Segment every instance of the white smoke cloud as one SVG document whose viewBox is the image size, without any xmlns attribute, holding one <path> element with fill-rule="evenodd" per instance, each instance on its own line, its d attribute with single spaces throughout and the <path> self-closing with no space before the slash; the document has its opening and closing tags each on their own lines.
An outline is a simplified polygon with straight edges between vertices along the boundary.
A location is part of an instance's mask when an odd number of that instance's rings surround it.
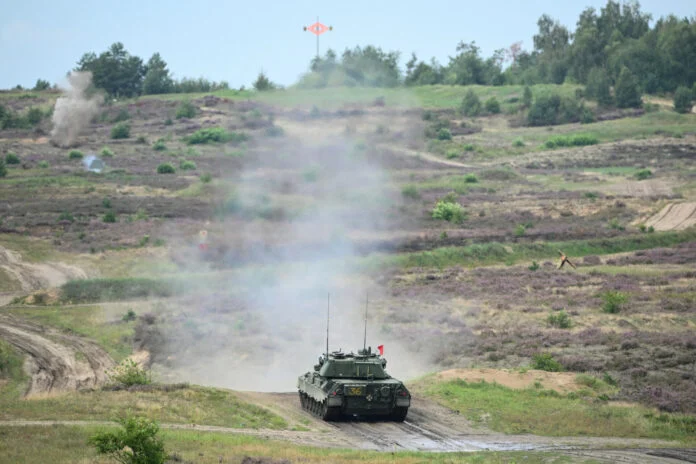
<svg viewBox="0 0 696 464">
<path fill-rule="evenodd" d="M 51 141 L 61 147 L 68 147 L 73 146 L 82 130 L 87 126 L 94 115 L 96 115 L 103 100 L 101 95 L 86 96 L 86 92 L 92 82 L 92 72 L 73 72 L 68 75 L 68 87 L 63 89 L 63 95 L 57 99 L 52 117 L 53 127 L 51 134 Z"/>
</svg>

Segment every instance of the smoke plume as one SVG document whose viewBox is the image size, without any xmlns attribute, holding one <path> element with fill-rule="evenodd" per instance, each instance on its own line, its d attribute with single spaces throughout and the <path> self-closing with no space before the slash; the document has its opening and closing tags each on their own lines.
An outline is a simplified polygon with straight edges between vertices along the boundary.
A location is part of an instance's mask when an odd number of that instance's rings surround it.
<svg viewBox="0 0 696 464">
<path fill-rule="evenodd" d="M 66 148 L 74 145 L 80 133 L 89 123 L 93 116 L 97 114 L 99 107 L 103 100 L 103 96 L 97 95 L 88 96 L 86 92 L 91 85 L 92 77 L 92 72 L 72 72 L 67 76 L 68 84 L 67 88 L 63 88 L 63 95 L 57 99 L 52 117 L 53 127 L 51 134 L 51 140 L 54 144 Z"/>
</svg>

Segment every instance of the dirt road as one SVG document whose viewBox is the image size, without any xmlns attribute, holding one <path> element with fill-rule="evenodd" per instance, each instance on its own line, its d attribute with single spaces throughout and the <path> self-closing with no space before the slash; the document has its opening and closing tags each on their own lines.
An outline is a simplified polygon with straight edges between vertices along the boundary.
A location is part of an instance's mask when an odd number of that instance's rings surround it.
<svg viewBox="0 0 696 464">
<path fill-rule="evenodd" d="M 696 202 L 685 202 L 683 203 L 671 203 L 664 207 L 661 211 L 654 215 L 645 222 L 645 225 L 649 227 L 652 226 L 657 231 L 682 230 L 696 224 Z"/>
<path fill-rule="evenodd" d="M 17 281 L 22 291 L 27 292 L 44 288 L 55 287 L 59 286 L 71 279 L 87 278 L 87 274 L 80 268 L 63 263 L 58 262 L 32 263 L 23 262 L 21 254 L 0 246 L 0 268 Z"/>
<path fill-rule="evenodd" d="M 115 365 L 113 359 L 97 344 L 79 337 L 62 333 L 56 330 L 29 323 L 5 314 L 0 314 L 0 338 L 8 342 L 21 352 L 26 354 L 25 368 L 31 375 L 31 381 L 27 392 L 27 396 L 99 386 L 106 381 L 105 371 Z"/>
</svg>

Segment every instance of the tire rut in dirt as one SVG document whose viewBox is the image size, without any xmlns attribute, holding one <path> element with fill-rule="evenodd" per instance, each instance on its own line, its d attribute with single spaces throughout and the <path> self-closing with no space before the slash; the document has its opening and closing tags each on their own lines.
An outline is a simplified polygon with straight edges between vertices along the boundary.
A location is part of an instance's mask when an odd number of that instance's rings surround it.
<svg viewBox="0 0 696 464">
<path fill-rule="evenodd" d="M 27 357 L 26 364 L 31 375 L 31 381 L 25 396 L 101 386 L 106 380 L 106 370 L 114 366 L 114 361 L 103 349 L 94 343 L 76 336 L 63 334 L 55 330 L 32 324 L 7 315 L 0 315 L 0 336 Z M 78 353 L 87 361 L 77 361 Z"/>
</svg>

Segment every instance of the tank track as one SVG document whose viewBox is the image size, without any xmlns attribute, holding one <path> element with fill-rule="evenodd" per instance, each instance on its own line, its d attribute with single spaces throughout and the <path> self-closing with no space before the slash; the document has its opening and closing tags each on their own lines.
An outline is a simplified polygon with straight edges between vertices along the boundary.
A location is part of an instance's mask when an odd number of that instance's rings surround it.
<svg viewBox="0 0 696 464">
<path fill-rule="evenodd" d="M 341 412 L 340 407 L 327 407 L 327 401 L 319 402 L 313 398 L 302 392 L 299 392 L 300 401 L 303 409 L 309 412 L 320 419 L 327 421 L 333 421 L 338 420 L 341 416 Z"/>
</svg>

